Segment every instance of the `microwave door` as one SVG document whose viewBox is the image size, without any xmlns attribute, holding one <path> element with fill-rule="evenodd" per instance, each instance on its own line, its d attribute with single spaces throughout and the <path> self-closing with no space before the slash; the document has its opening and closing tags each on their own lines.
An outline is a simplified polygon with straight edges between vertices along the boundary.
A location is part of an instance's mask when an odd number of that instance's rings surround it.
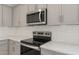
<svg viewBox="0 0 79 59">
<path fill-rule="evenodd" d="M 27 15 L 27 23 L 35 23 L 39 22 L 39 13 L 37 13 L 39 12 Z"/>
</svg>

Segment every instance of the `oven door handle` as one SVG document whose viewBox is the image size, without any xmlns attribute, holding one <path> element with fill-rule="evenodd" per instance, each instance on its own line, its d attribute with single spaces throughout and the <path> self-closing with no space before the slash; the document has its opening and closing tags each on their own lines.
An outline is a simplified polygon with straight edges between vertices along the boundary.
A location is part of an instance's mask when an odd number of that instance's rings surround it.
<svg viewBox="0 0 79 59">
<path fill-rule="evenodd" d="M 34 46 L 26 44 L 21 43 L 21 45 L 25 46 L 26 47 L 34 49 L 39 51 L 40 50 L 39 47 Z"/>
</svg>

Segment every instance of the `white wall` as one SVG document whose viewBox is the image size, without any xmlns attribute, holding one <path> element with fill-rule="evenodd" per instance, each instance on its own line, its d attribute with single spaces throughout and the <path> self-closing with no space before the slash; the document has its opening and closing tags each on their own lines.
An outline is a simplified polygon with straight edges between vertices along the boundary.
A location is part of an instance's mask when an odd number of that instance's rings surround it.
<svg viewBox="0 0 79 59">
<path fill-rule="evenodd" d="M 63 25 L 59 26 L 37 26 L 23 27 L 17 27 L 19 28 L 11 27 L 1 27 L 0 30 L 0 38 L 3 37 L 25 37 L 26 39 L 32 37 L 32 32 L 35 31 L 51 31 L 52 33 L 52 40 L 55 41 L 60 41 L 69 43 L 78 44 L 79 44 L 79 25 Z"/>
</svg>

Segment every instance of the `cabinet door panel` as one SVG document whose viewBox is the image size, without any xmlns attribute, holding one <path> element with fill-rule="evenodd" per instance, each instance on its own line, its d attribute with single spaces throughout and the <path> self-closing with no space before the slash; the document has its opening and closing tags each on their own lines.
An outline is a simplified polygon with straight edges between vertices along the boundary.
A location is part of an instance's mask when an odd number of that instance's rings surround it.
<svg viewBox="0 0 79 59">
<path fill-rule="evenodd" d="M 27 20 L 26 16 L 28 11 L 27 4 L 23 4 L 25 5 L 20 5 L 16 6 L 13 10 L 13 26 L 26 26 L 26 18 Z"/>
<path fill-rule="evenodd" d="M 36 7 L 36 4 L 28 4 L 28 12 L 35 11 Z"/>
<path fill-rule="evenodd" d="M 37 8 L 40 9 L 48 8 L 47 7 L 47 5 L 45 4 L 37 4 Z"/>
<path fill-rule="evenodd" d="M 63 4 L 62 7 L 62 12 L 63 20 L 63 24 L 79 24 L 79 6 L 76 4 Z"/>
<path fill-rule="evenodd" d="M 20 26 L 26 26 L 27 25 L 26 22 L 27 18 L 26 17 L 28 10 L 27 5 L 21 5 L 19 6 L 20 8 L 20 13 L 19 11 L 20 15 Z"/>
<path fill-rule="evenodd" d="M 61 5 L 55 4 L 48 4 L 47 8 L 48 10 L 48 15 L 47 13 L 48 17 L 48 25 L 60 25 L 60 18 L 59 20 L 60 16 L 60 11 Z"/>
<path fill-rule="evenodd" d="M 0 40 L 0 55 L 8 55 L 8 40 Z"/>
<path fill-rule="evenodd" d="M 0 5 L 0 26 L 2 26 L 2 5 Z"/>
<path fill-rule="evenodd" d="M 9 40 L 9 55 L 20 55 L 20 43 L 12 40 Z"/>
<path fill-rule="evenodd" d="M 20 7 L 15 6 L 17 7 L 13 8 L 13 26 L 20 26 Z"/>
<path fill-rule="evenodd" d="M 3 4 L 3 26 L 12 26 L 12 8 L 7 6 L 4 6 Z"/>
</svg>

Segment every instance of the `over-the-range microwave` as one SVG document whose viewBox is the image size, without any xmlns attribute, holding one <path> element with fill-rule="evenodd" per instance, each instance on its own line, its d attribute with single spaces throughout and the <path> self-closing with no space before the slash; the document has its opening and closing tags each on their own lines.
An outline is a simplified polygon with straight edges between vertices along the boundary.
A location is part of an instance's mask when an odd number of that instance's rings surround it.
<svg viewBox="0 0 79 59">
<path fill-rule="evenodd" d="M 36 11 L 28 13 L 27 13 L 26 17 L 27 19 L 26 23 L 27 21 L 27 25 L 46 25 L 47 23 L 47 9 L 41 9 L 38 11 Z"/>
</svg>

